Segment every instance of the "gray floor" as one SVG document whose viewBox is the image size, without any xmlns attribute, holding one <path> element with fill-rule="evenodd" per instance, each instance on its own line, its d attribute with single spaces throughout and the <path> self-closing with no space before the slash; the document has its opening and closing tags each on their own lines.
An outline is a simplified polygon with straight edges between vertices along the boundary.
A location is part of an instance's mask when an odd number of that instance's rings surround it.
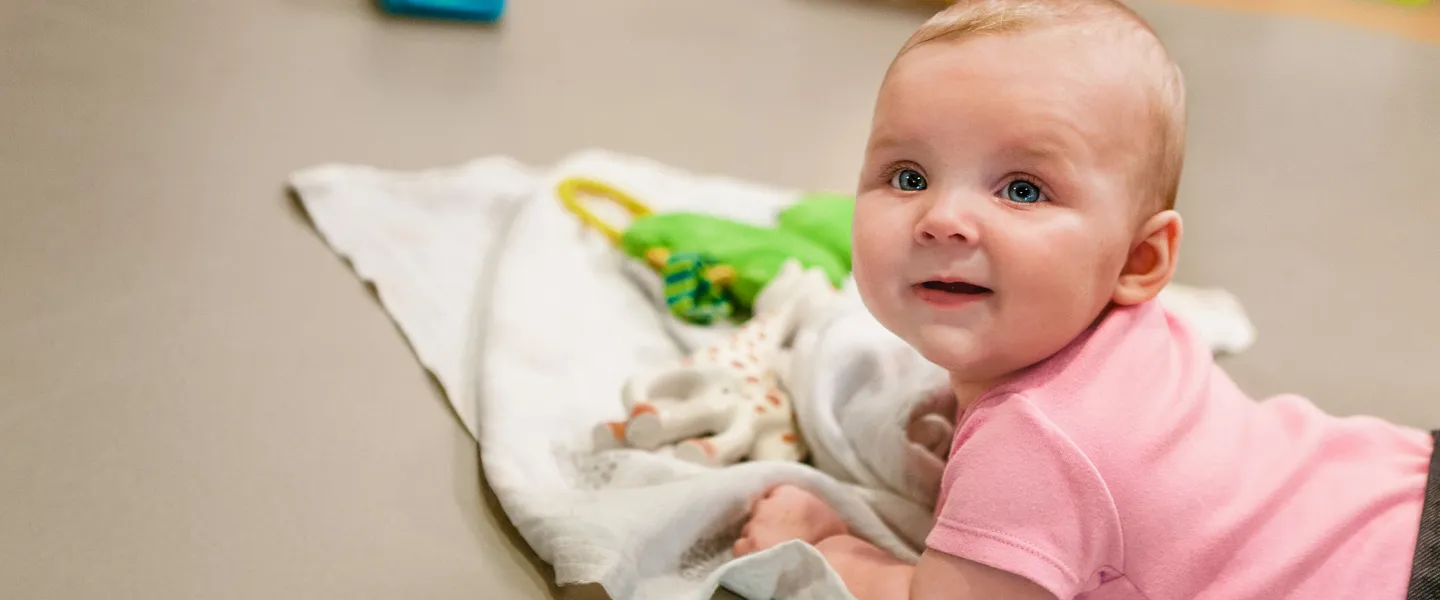
<svg viewBox="0 0 1440 600">
<path fill-rule="evenodd" d="M 295 168 L 336 160 L 412 169 L 501 152 L 541 165 L 582 147 L 601 146 L 687 167 L 786 185 L 846 189 L 852 185 L 875 87 L 891 53 L 923 14 L 861 0 L 613 0 L 605 2 L 514 0 L 504 23 L 494 28 L 399 21 L 355 0 L 196 0 L 31 2 L 0 0 L 0 444 L 0 598 L 545 598 L 560 594 L 486 498 L 473 447 L 372 297 L 306 226 L 285 196 L 281 181 Z M 1257 347 L 1225 365 L 1254 394 L 1301 391 L 1337 413 L 1372 413 L 1422 426 L 1440 426 L 1439 197 L 1433 190 L 1440 142 L 1440 50 L 1338 25 L 1141 3 L 1189 75 L 1192 99 L 1190 158 L 1181 201 L 1188 228 L 1181 278 L 1190 283 L 1227 286 L 1243 298 L 1262 334 Z"/>
</svg>

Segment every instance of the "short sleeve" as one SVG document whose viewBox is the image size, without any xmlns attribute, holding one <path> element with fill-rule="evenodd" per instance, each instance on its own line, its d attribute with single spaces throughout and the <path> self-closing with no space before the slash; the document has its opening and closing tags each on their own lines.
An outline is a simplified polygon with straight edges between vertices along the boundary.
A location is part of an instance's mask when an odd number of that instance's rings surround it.
<svg viewBox="0 0 1440 600">
<path fill-rule="evenodd" d="M 947 464 L 935 528 L 926 540 L 930 549 L 1022 576 L 1052 592 L 1059 600 L 1068 600 L 1097 587 L 1111 573 L 1117 573 L 1123 564 L 1123 540 L 1115 504 L 1099 472 L 1081 449 L 1028 398 L 1015 394 L 983 399 L 972 409 L 956 433 L 950 460 Z"/>
</svg>

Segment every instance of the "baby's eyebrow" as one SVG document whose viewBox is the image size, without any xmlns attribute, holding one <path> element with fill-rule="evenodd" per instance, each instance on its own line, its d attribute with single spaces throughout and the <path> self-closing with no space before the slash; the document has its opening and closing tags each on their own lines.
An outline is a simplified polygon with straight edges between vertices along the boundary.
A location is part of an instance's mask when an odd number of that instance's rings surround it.
<svg viewBox="0 0 1440 600">
<path fill-rule="evenodd" d="M 886 150 L 896 148 L 902 146 L 904 142 L 903 138 L 887 133 L 880 133 L 872 137 L 868 145 L 869 150 Z"/>
<path fill-rule="evenodd" d="M 1010 159 L 1032 163 L 1050 165 L 1057 165 L 1068 170 L 1073 169 L 1075 150 L 1067 147 L 1063 144 L 1052 141 L 1032 141 L 1007 147 L 1001 152 Z"/>
<path fill-rule="evenodd" d="M 1032 142 L 1008 147 L 1004 153 L 1018 159 L 1027 159 L 1042 162 L 1062 161 L 1069 162 L 1069 153 L 1058 144 L 1047 142 Z"/>
<path fill-rule="evenodd" d="M 870 138 L 870 151 L 883 150 L 889 150 L 900 145 L 896 138 L 888 137 L 888 135 L 884 135 L 884 137 L 878 137 Z"/>
</svg>

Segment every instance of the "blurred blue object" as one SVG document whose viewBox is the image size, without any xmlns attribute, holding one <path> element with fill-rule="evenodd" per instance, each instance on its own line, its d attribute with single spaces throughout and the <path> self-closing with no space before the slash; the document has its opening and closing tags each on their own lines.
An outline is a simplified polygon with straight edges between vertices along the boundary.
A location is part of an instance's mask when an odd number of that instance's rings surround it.
<svg viewBox="0 0 1440 600">
<path fill-rule="evenodd" d="M 382 8 L 391 13 L 424 17 L 482 21 L 494 21 L 500 17 L 504 8 L 504 0 L 379 0 Z"/>
</svg>

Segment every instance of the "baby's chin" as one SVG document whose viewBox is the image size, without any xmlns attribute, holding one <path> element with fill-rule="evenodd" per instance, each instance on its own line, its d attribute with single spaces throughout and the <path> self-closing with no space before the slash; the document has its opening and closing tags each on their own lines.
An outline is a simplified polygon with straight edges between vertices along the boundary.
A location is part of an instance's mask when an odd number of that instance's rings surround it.
<svg viewBox="0 0 1440 600">
<path fill-rule="evenodd" d="M 994 361 L 994 343 L 987 343 L 988 337 L 973 329 L 962 326 L 915 318 L 913 313 L 902 310 L 883 310 L 891 307 L 882 302 L 874 303 L 862 293 L 862 301 L 881 325 L 912 347 L 928 361 L 952 373 L 964 376 L 970 374 L 978 375 L 986 371 L 986 366 Z"/>
<path fill-rule="evenodd" d="M 900 336 L 927 360 L 956 375 L 974 374 L 978 377 L 986 370 L 985 366 L 991 361 L 990 344 L 985 344 L 979 335 L 967 329 L 951 326 L 925 325 L 912 332 L 908 332 Z"/>
</svg>

